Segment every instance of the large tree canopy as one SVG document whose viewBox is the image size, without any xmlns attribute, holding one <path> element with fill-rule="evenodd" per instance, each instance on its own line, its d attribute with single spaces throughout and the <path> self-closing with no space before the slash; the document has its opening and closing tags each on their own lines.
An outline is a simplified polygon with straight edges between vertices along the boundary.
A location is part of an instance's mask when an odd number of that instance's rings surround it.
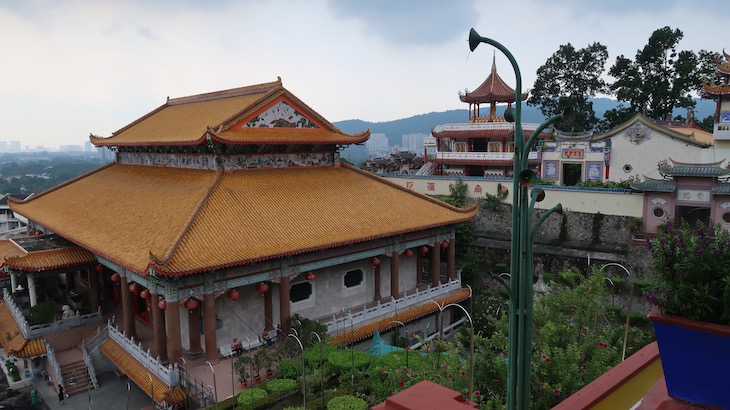
<svg viewBox="0 0 730 410">
<path fill-rule="evenodd" d="M 606 85 L 601 78 L 608 55 L 606 47 L 596 42 L 584 48 L 576 50 L 570 43 L 561 46 L 537 71 L 537 78 L 527 104 L 538 106 L 544 115 L 551 116 L 562 112 L 567 109 L 571 109 L 576 116 L 571 122 L 562 121 L 555 124 L 556 128 L 565 131 L 581 131 L 592 129 L 600 121 L 596 118 L 593 105 L 588 99 L 605 90 Z"/>
<path fill-rule="evenodd" d="M 637 113 L 641 112 L 651 118 L 659 120 L 671 120 L 672 111 L 675 107 L 692 108 L 696 105 L 689 92 L 698 90 L 701 84 L 697 57 L 693 51 L 677 51 L 677 45 L 683 37 L 682 31 L 678 29 L 673 30 L 669 26 L 653 31 L 646 46 L 638 51 L 633 61 L 621 55 L 609 71 L 609 75 L 617 79 L 609 88 L 621 103 L 627 103 L 607 112 L 603 124 L 606 129 L 619 125 Z"/>
</svg>

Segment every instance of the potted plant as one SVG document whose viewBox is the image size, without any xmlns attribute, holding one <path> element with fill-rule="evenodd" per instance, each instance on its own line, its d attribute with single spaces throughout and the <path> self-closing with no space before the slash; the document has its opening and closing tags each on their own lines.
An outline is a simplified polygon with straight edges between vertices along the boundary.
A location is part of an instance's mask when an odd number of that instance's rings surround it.
<svg viewBox="0 0 730 410">
<path fill-rule="evenodd" d="M 669 395 L 693 403 L 730 409 L 730 390 L 725 382 L 730 375 L 730 313 L 730 234 L 714 224 L 682 225 L 675 227 L 668 223 L 649 244 L 655 259 L 652 269 L 653 283 L 644 295 L 654 306 L 649 313 L 655 332 Z"/>
<path fill-rule="evenodd" d="M 253 372 L 255 383 L 261 383 L 262 378 L 260 373 L 264 365 L 264 359 L 266 355 L 265 348 L 261 347 L 263 348 L 258 349 L 254 354 L 253 361 Z"/>
<path fill-rule="evenodd" d="M 252 359 L 248 356 L 240 356 L 234 364 L 234 369 L 238 376 L 239 380 L 241 384 L 241 388 L 244 388 L 248 386 L 248 381 L 251 376 L 251 370 Z"/>
<path fill-rule="evenodd" d="M 265 369 L 266 373 L 267 380 L 273 378 L 273 373 L 272 366 L 274 362 L 275 357 L 274 356 L 274 349 L 270 347 L 268 348 L 263 348 L 259 351 L 262 352 L 261 361 L 262 367 Z"/>
</svg>

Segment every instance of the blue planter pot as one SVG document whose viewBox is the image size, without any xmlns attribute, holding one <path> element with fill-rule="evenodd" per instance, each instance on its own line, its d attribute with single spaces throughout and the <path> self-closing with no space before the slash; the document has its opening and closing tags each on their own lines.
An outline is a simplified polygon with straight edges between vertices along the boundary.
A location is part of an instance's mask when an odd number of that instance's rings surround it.
<svg viewBox="0 0 730 410">
<path fill-rule="evenodd" d="M 668 392 L 670 396 L 695 404 L 707 405 L 730 409 L 730 390 L 728 382 L 730 378 L 730 327 L 710 323 L 693 321 L 676 316 L 662 314 L 655 306 L 649 313 L 655 332 Z"/>
</svg>

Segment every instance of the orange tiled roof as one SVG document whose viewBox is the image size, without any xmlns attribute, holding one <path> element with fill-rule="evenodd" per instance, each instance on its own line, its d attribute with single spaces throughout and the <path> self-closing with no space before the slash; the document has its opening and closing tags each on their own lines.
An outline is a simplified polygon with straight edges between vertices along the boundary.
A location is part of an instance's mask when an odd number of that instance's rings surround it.
<svg viewBox="0 0 730 410">
<path fill-rule="evenodd" d="M 145 275 L 152 266 L 157 274 L 175 276 L 228 267 L 458 223 L 472 219 L 476 214 L 476 208 L 458 209 L 350 166 L 244 170 L 228 173 L 203 170 L 115 164 L 24 201 L 10 200 L 12 209 L 69 240 L 129 270 Z"/>
<path fill-rule="evenodd" d="M 46 349 L 42 338 L 38 338 L 29 340 L 25 339 L 8 309 L 6 305 L 5 301 L 0 301 L 0 336 L 0 343 L 7 356 L 14 356 L 18 358 L 27 358 L 44 355 L 46 354 Z"/>
<path fill-rule="evenodd" d="M 460 97 L 462 102 L 479 103 L 515 102 L 515 90 L 508 86 L 501 77 L 497 73 L 494 57 L 491 72 L 485 81 L 474 91 L 468 92 Z M 526 100 L 528 96 L 527 92 L 520 95 L 522 100 Z"/>
<path fill-rule="evenodd" d="M 26 251 L 19 246 L 14 241 L 5 239 L 7 240 L 0 240 L 0 265 L 5 262 L 8 258 L 21 256 L 26 254 Z"/>
<path fill-rule="evenodd" d="M 332 337 L 331 341 L 337 345 L 349 344 L 354 338 L 355 342 L 366 338 L 374 334 L 377 328 L 380 332 L 395 326 L 392 321 L 397 320 L 406 323 L 439 310 L 433 303 L 425 303 L 402 312 L 399 312 L 397 316 L 388 316 L 378 321 L 356 327 L 351 331 L 346 331 Z M 471 294 L 471 290 L 467 288 L 463 288 L 458 291 L 435 299 L 439 305 L 444 306 L 449 304 L 461 302 L 469 298 Z"/>
<path fill-rule="evenodd" d="M 7 266 L 13 269 L 28 271 L 42 271 L 77 266 L 88 265 L 97 263 L 96 257 L 90 252 L 80 247 L 75 246 L 71 247 L 31 252 L 21 256 L 11 257 L 7 258 L 3 266 Z"/>
<path fill-rule="evenodd" d="M 703 90 L 706 94 L 711 95 L 730 95 L 730 85 L 714 85 L 703 84 Z"/>
<path fill-rule="evenodd" d="M 208 144 L 207 135 L 215 142 L 227 144 L 310 144 L 314 143 L 343 144 L 361 143 L 369 137 L 368 131 L 355 135 L 345 134 L 285 89 L 280 79 L 274 82 L 180 98 L 170 99 L 163 105 L 114 133 L 108 138 L 90 136 L 91 142 L 97 146 L 175 146 Z M 303 113 L 307 114 L 319 128 L 314 129 L 298 128 L 267 128 L 263 130 L 234 128 L 259 114 L 278 101 L 284 101 L 292 104 Z"/>
<path fill-rule="evenodd" d="M 153 400 L 157 403 L 164 401 L 170 404 L 177 404 L 185 402 L 187 397 L 184 387 L 180 386 L 170 387 L 158 377 L 148 372 L 144 365 L 137 360 L 111 338 L 107 338 L 100 346 L 100 350 L 121 370 L 150 397 L 154 394 Z"/>
</svg>

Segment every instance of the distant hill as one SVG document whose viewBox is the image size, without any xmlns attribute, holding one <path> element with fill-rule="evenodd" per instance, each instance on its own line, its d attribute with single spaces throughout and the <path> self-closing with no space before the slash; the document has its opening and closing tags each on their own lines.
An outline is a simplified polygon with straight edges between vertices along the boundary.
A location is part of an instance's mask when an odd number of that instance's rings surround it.
<svg viewBox="0 0 730 410">
<path fill-rule="evenodd" d="M 358 119 L 339 121 L 333 123 L 345 133 L 357 133 L 369 129 L 371 133 L 385 133 L 390 146 L 400 145 L 402 134 L 418 133 L 429 134 L 431 129 L 441 124 L 456 123 L 462 123 L 468 121 L 468 109 L 462 109 L 416 115 L 411 117 L 384 122 L 370 122 Z M 368 157 L 364 146 L 351 146 L 342 151 L 342 157 L 357 165 Z M 713 114 L 716 106 L 714 100 L 696 99 L 695 118 L 701 120 Z M 522 104 L 522 122 L 540 123 L 547 118 L 537 108 Z M 606 111 L 614 108 L 618 105 L 616 100 L 605 98 L 591 98 L 597 117 L 602 118 Z M 680 115 L 686 118 L 687 112 L 683 109 L 674 109 L 674 116 Z M 506 106 L 499 106 L 497 114 L 501 116 Z"/>
</svg>

